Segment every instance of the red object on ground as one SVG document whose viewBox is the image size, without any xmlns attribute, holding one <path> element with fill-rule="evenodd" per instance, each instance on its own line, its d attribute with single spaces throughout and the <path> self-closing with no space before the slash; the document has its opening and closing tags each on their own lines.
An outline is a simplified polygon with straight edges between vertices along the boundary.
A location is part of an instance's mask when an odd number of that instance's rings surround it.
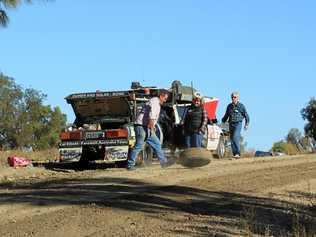
<svg viewBox="0 0 316 237">
<path fill-rule="evenodd" d="M 206 98 L 208 97 L 204 98 L 204 108 L 207 112 L 208 118 L 211 119 L 209 120 L 216 119 L 216 111 L 218 104 L 219 100 L 216 98 Z"/>
<path fill-rule="evenodd" d="M 7 158 L 8 162 L 8 164 L 12 167 L 16 168 L 17 167 L 24 167 L 30 164 L 32 162 L 26 159 L 26 158 L 14 156 L 11 156 Z"/>
</svg>

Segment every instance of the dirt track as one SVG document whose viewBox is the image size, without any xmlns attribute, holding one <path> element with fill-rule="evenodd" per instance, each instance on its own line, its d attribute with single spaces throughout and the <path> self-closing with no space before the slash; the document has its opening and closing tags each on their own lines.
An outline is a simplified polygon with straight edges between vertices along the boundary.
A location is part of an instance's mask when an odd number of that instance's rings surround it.
<svg viewBox="0 0 316 237">
<path fill-rule="evenodd" d="M 177 165 L 164 170 L 157 166 L 142 168 L 134 172 L 116 168 L 104 169 L 100 167 L 83 171 L 76 171 L 65 169 L 26 168 L 17 170 L 6 168 L 0 169 L 0 236 L 145 236 L 273 236 L 316 236 L 316 155 L 291 157 L 229 160 L 214 160 L 207 166 L 190 170 Z"/>
</svg>

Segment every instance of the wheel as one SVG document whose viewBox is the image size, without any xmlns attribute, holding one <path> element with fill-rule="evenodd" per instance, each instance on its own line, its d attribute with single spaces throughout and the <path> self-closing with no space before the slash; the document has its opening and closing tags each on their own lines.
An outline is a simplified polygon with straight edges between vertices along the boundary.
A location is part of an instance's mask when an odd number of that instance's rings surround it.
<svg viewBox="0 0 316 237">
<path fill-rule="evenodd" d="M 148 145 L 147 144 L 142 152 L 143 160 L 143 162 L 144 166 L 148 166 L 152 165 L 153 159 L 153 152 L 152 148 Z"/>
<path fill-rule="evenodd" d="M 144 149 L 140 152 L 136 160 L 136 165 L 139 166 L 148 166 L 152 165 L 153 159 L 153 151 L 150 146 L 146 144 Z"/>
<path fill-rule="evenodd" d="M 125 161 L 116 161 L 115 163 L 115 167 L 120 168 L 126 168 L 127 166 L 127 160 L 123 160 Z"/>
<path fill-rule="evenodd" d="M 155 131 L 156 135 L 158 138 L 161 144 L 163 144 L 164 138 L 163 130 L 162 129 L 160 124 L 158 122 L 155 126 Z"/>
<path fill-rule="evenodd" d="M 82 149 L 82 153 L 80 158 L 78 162 L 77 162 L 80 168 L 88 168 L 89 164 L 89 158 L 93 155 L 95 154 L 95 149 L 94 151 L 93 147 L 88 147 L 84 146 Z"/>
<path fill-rule="evenodd" d="M 206 165 L 210 163 L 212 158 L 212 153 L 204 148 L 198 148 L 194 147 L 196 148 L 190 148 L 186 149 L 180 153 L 178 161 L 178 163 L 185 167 L 190 168 L 201 167 Z"/>
<path fill-rule="evenodd" d="M 88 168 L 90 163 L 89 160 L 85 154 L 83 154 L 80 159 L 77 163 L 80 169 L 86 169 Z"/>
<path fill-rule="evenodd" d="M 216 154 L 217 158 L 221 159 L 225 157 L 226 148 L 225 141 L 223 136 L 220 136 L 217 148 L 216 150 Z"/>
</svg>

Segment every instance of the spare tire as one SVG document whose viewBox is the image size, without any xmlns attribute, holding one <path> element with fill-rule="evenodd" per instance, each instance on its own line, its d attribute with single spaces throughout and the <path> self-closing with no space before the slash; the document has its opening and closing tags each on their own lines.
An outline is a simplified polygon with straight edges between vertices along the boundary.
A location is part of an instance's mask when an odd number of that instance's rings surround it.
<svg viewBox="0 0 316 237">
<path fill-rule="evenodd" d="M 218 145 L 216 150 L 216 154 L 217 158 L 221 159 L 225 157 L 226 152 L 226 148 L 225 141 L 223 135 L 221 135 L 219 139 Z"/>
<path fill-rule="evenodd" d="M 191 168 L 200 167 L 204 166 L 210 163 L 212 158 L 212 153 L 204 148 L 189 148 L 180 153 L 178 163 L 185 167 Z"/>
</svg>

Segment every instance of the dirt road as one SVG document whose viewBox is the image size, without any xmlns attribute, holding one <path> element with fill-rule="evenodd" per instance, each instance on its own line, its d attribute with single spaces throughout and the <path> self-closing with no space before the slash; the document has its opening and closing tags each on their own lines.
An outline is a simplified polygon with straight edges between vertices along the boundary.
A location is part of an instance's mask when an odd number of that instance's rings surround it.
<svg viewBox="0 0 316 237">
<path fill-rule="evenodd" d="M 7 168 L 0 169 L 0 236 L 131 236 L 260 236 L 316 236 L 316 155 L 270 158 L 251 158 L 235 160 L 214 160 L 208 165 L 202 168 L 188 169 L 178 165 L 162 170 L 158 165 L 129 172 L 124 169 L 97 167 L 88 170 L 78 171 L 60 167 L 11 169 Z"/>
</svg>

